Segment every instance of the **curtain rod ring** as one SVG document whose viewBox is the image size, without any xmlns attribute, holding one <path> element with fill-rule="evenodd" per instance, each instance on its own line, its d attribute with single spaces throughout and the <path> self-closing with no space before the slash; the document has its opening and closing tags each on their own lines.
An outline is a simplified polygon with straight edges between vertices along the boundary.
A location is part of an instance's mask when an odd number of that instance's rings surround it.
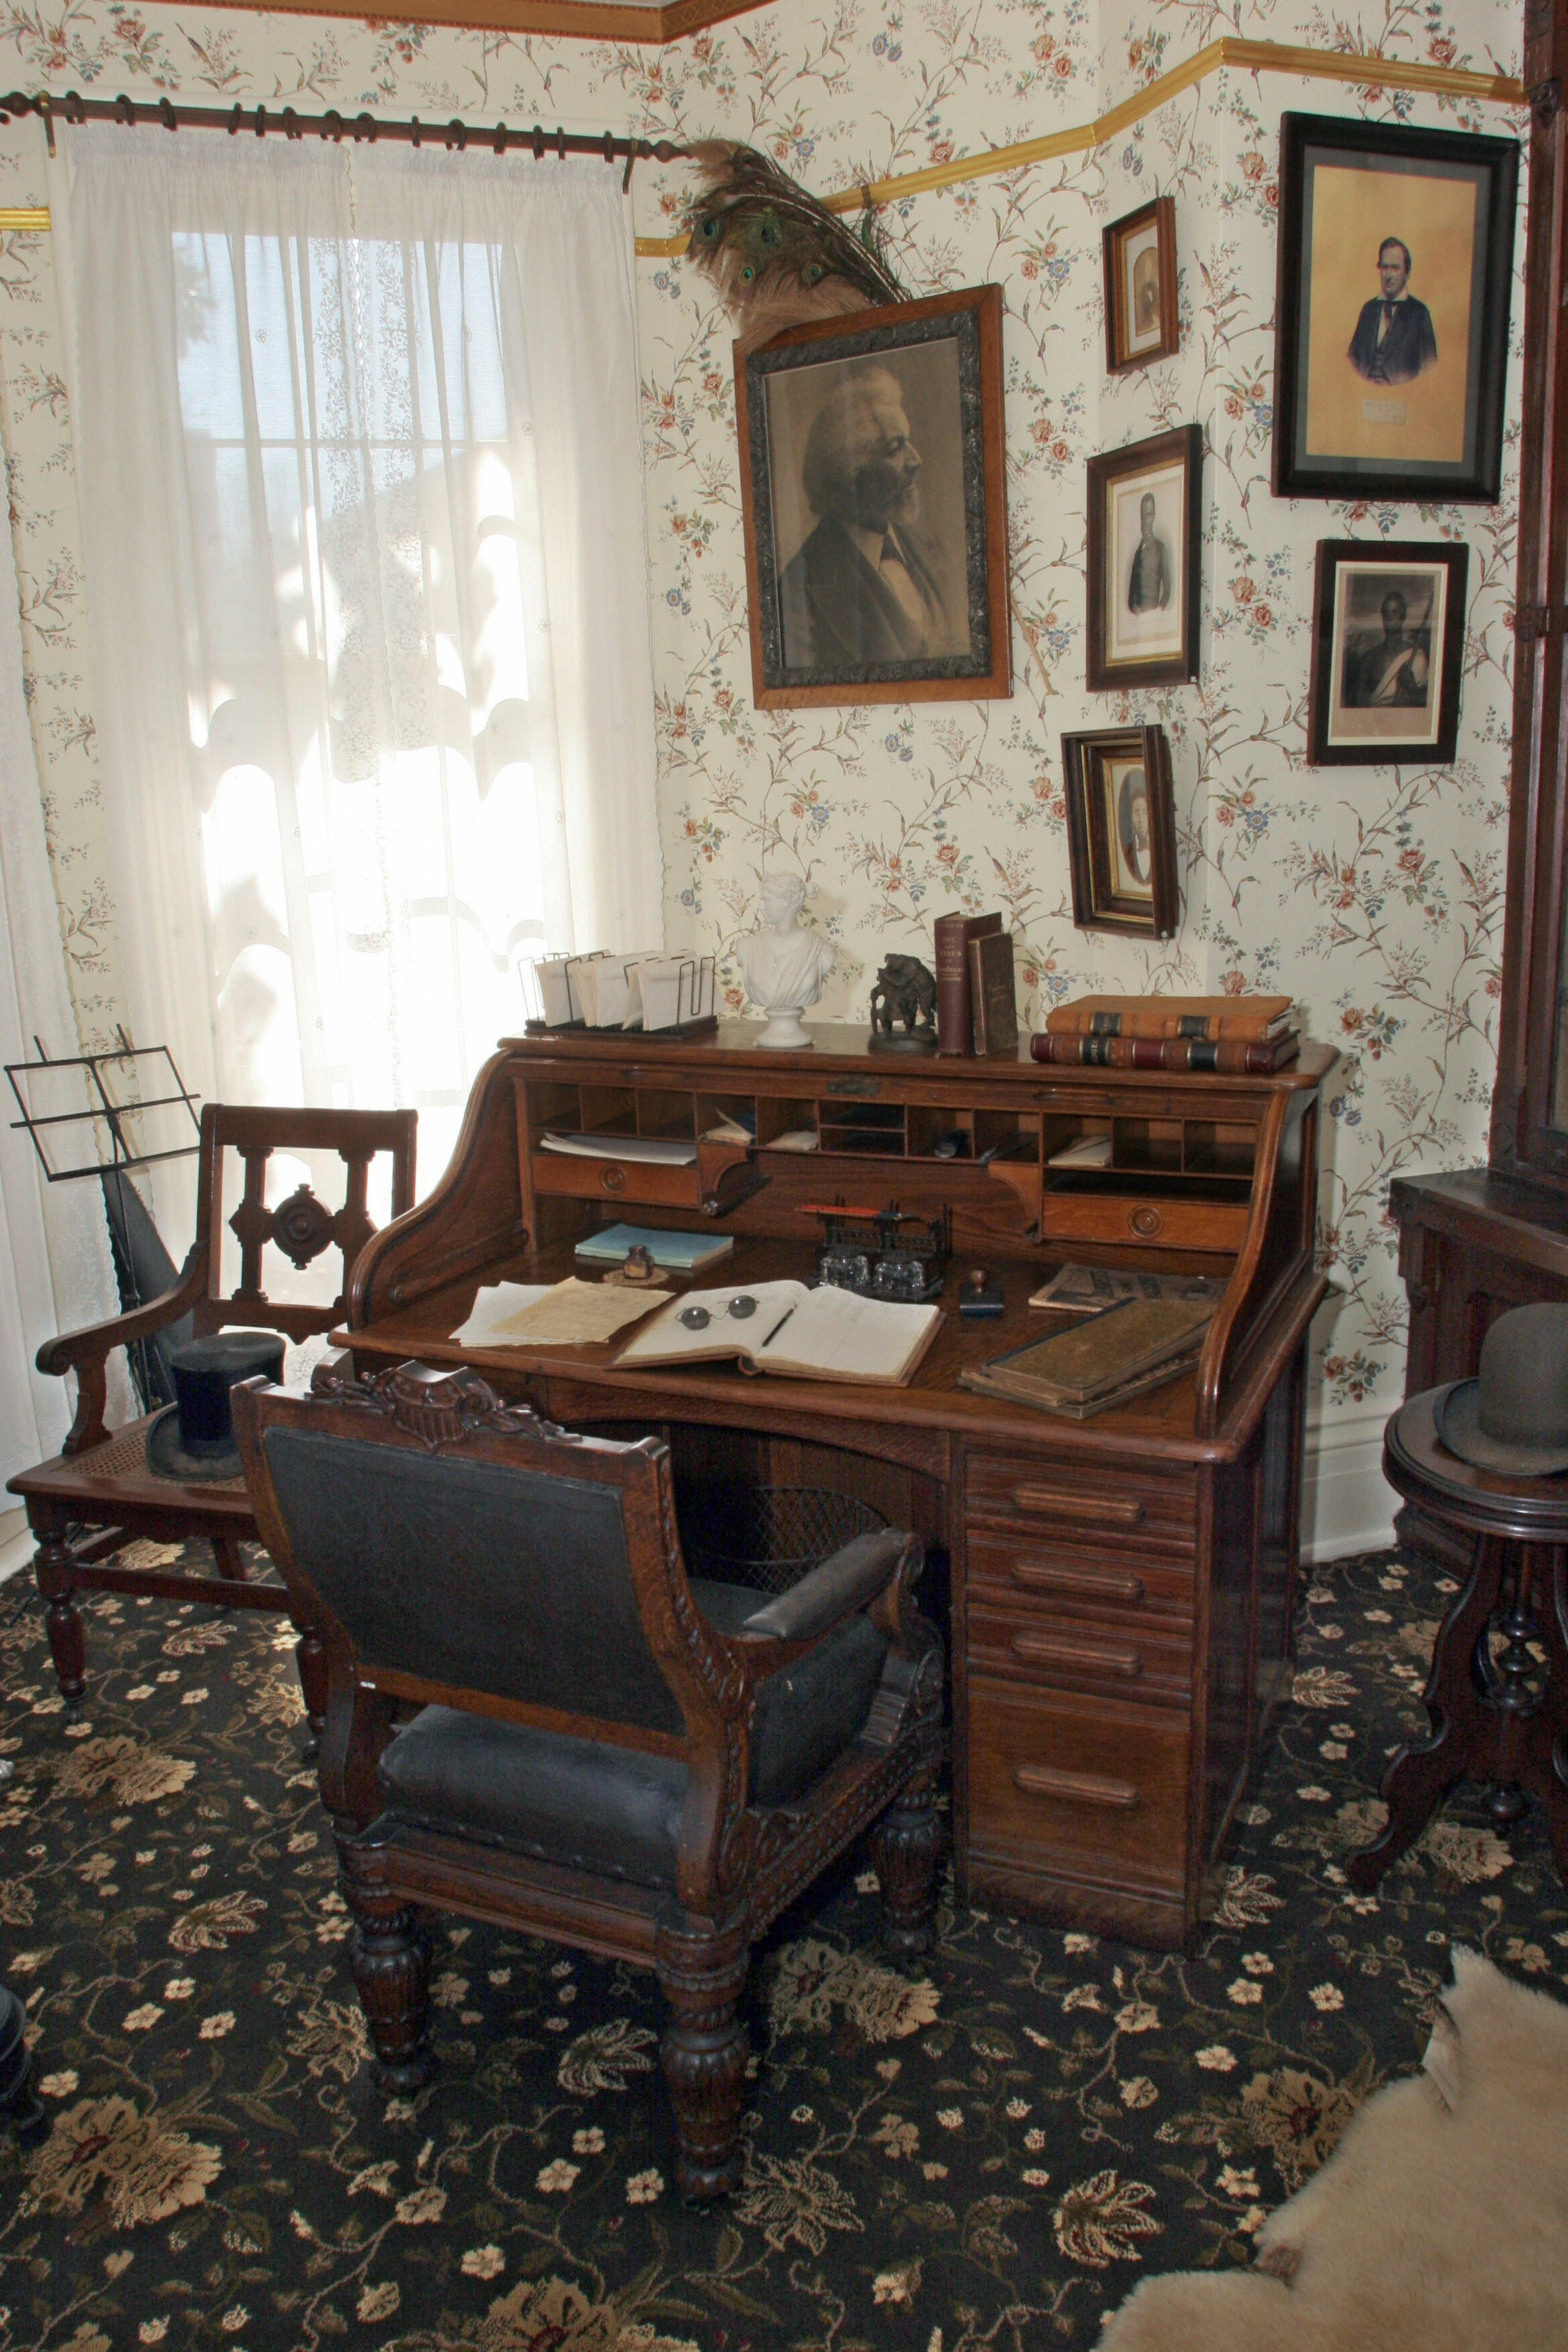
<svg viewBox="0 0 1568 2352">
<path fill-rule="evenodd" d="M 468 132 L 466 124 L 458 118 L 453 118 L 448 124 L 445 139 L 445 142 L 448 150 L 454 147 L 461 153 L 466 148 Z"/>
<path fill-rule="evenodd" d="M 565 134 L 563 126 L 558 125 L 556 134 L 558 160 L 564 161 L 566 156 Z"/>
<path fill-rule="evenodd" d="M 296 111 L 292 107 L 285 107 L 282 117 L 286 136 L 289 141 L 298 141 L 303 137 Z"/>
<path fill-rule="evenodd" d="M 254 128 L 255 134 L 258 141 L 265 137 L 267 127 L 265 108 L 259 101 L 256 110 Z"/>
<path fill-rule="evenodd" d="M 46 132 L 47 147 L 49 157 L 54 158 L 57 154 L 57 144 L 49 95 L 46 92 L 40 92 L 37 101 L 38 110 L 42 118 Z"/>
<path fill-rule="evenodd" d="M 237 133 L 242 126 L 243 109 L 239 103 L 235 104 L 227 126 L 227 134 L 232 137 Z"/>
<path fill-rule="evenodd" d="M 173 133 L 178 130 L 178 122 L 172 104 L 165 94 L 158 102 L 158 114 L 165 129 Z"/>
<path fill-rule="evenodd" d="M 134 106 L 127 94 L 121 92 L 115 100 L 115 119 L 134 128 L 136 119 Z"/>
<path fill-rule="evenodd" d="M 410 121 L 410 134 L 412 146 L 416 150 L 421 146 L 421 125 L 417 117 L 411 117 Z"/>
<path fill-rule="evenodd" d="M 536 121 L 533 128 L 531 143 L 533 158 L 537 161 L 542 159 L 544 149 L 544 136 L 541 125 Z"/>
<path fill-rule="evenodd" d="M 330 134 L 335 142 L 341 142 L 344 126 L 341 113 L 336 109 L 329 109 L 321 118 L 321 138 L 324 141 Z"/>
<path fill-rule="evenodd" d="M 353 134 L 356 144 L 363 138 L 374 144 L 376 141 L 378 127 L 374 119 L 368 111 L 363 111 L 354 119 Z"/>
<path fill-rule="evenodd" d="M 505 152 L 509 140 L 508 128 L 505 121 L 497 123 L 493 142 L 495 153 L 501 154 Z"/>
<path fill-rule="evenodd" d="M 79 92 L 72 90 L 65 94 L 59 103 L 68 121 L 82 124 L 87 121 L 85 104 Z"/>
<path fill-rule="evenodd" d="M 606 128 L 603 141 L 603 150 L 604 159 L 606 164 L 613 163 L 615 153 L 615 140 L 610 131 Z"/>
</svg>

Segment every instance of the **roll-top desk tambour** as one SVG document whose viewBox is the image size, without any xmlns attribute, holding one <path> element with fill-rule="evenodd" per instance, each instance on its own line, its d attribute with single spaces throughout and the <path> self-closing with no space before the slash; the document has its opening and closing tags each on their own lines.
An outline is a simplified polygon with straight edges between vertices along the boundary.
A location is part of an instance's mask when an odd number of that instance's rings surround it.
<svg viewBox="0 0 1568 2352">
<path fill-rule="evenodd" d="M 428 1200 L 377 1234 L 354 1267 L 346 1339 L 361 1370 L 408 1357 L 475 1364 L 499 1388 L 572 1427 L 660 1430 L 683 1476 L 753 1479 L 854 1492 L 946 1554 L 952 1645 L 955 1860 L 963 1890 L 1017 1911 L 1156 1943 L 1190 1939 L 1207 1905 L 1228 1822 L 1288 1665 L 1297 1556 L 1307 1331 L 1325 1286 L 1314 1268 L 1318 1096 L 1332 1051 L 1314 1046 L 1274 1076 L 1220 1078 L 1057 1068 L 1030 1062 L 867 1054 L 863 1031 L 819 1027 L 811 1052 L 761 1053 L 752 1027 L 725 1024 L 716 1038 L 685 1041 L 586 1032 L 507 1040 L 476 1082 L 453 1160 Z M 746 1377 L 727 1365 L 619 1374 L 608 1348 L 464 1350 L 450 1340 L 483 1279 L 550 1280 L 573 1270 L 573 1243 L 618 1219 L 732 1234 L 735 1250 L 700 1283 L 808 1275 L 820 1202 L 952 1216 L 954 1250 L 942 1331 L 907 1388 Z M 961 1390 L 958 1370 L 1047 1328 L 1027 1295 L 1067 1258 L 1121 1267 L 1223 1274 L 1228 1280 L 1195 1373 L 1080 1423 Z M 678 1138 L 697 1144 L 689 1165 L 566 1157 L 540 1148 L 547 1130 Z M 973 1263 L 1000 1276 L 1007 1307 L 1001 1320 L 966 1321 L 956 1313 L 958 1282 Z M 1052 1155 L 1085 1133 L 1110 1138 L 1110 1163 L 1089 1171 L 1052 1167 Z M 755 1125 L 754 1144 L 705 1140 L 726 1113 Z M 777 1148 L 809 1132 L 815 1150 Z"/>
</svg>

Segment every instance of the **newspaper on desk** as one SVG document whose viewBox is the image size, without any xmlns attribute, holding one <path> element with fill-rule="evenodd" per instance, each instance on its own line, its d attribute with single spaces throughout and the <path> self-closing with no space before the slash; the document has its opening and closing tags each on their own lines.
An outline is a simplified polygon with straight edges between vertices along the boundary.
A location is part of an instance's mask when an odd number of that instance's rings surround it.
<svg viewBox="0 0 1568 2352">
<path fill-rule="evenodd" d="M 552 1286 L 501 1283 L 481 1287 L 468 1319 L 450 1336 L 456 1344 L 489 1348 L 602 1343 L 672 1295 L 668 1290 L 638 1291 L 570 1277 Z"/>
</svg>

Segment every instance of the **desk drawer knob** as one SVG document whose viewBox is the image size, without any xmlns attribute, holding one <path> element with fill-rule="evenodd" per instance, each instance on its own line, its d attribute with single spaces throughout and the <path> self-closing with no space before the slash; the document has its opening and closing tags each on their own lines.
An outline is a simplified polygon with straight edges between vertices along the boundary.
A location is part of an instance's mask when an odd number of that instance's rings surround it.
<svg viewBox="0 0 1568 2352">
<path fill-rule="evenodd" d="M 599 1180 L 602 1187 L 606 1192 L 618 1193 L 624 1189 L 626 1181 L 624 1168 L 617 1164 L 611 1164 L 601 1168 Z"/>
<path fill-rule="evenodd" d="M 1141 1238 L 1148 1239 L 1156 1235 L 1163 1230 L 1163 1219 L 1159 1209 L 1150 1204 L 1140 1205 L 1130 1213 L 1128 1221 L 1131 1230 Z"/>
<path fill-rule="evenodd" d="M 1026 1764 L 1015 1768 L 1015 1784 L 1026 1794 L 1054 1798 L 1106 1809 L 1131 1810 L 1140 1803 L 1140 1791 L 1133 1783 L 1060 1769 Z"/>
<path fill-rule="evenodd" d="M 1142 1657 L 1138 1651 L 1061 1638 L 1027 1631 L 1016 1631 L 1011 1637 L 1010 1649 L 1024 1663 L 1052 1665 L 1073 1670 L 1106 1674 L 1128 1679 L 1137 1678 L 1142 1673 Z"/>
<path fill-rule="evenodd" d="M 1081 1494 L 1073 1490 L 1037 1485 L 1020 1485 L 1013 1489 L 1012 1502 L 1020 1511 L 1133 1528 L 1142 1523 L 1145 1505 L 1136 1497 L 1112 1497 Z"/>
</svg>

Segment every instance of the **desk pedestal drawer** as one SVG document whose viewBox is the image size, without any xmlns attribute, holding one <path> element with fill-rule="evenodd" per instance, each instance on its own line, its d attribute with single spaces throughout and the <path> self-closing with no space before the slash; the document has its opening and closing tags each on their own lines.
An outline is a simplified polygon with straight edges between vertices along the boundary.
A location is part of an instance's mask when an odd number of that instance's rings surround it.
<svg viewBox="0 0 1568 2352">
<path fill-rule="evenodd" d="M 1124 1883 L 1131 1888 L 1181 1885 L 1184 1877 L 1190 1727 L 1185 1714 L 1058 1692 L 1026 1694 L 999 1681 L 971 1675 L 968 1686 L 971 1851 L 1042 1869 Z"/>
<path fill-rule="evenodd" d="M 970 1523 L 1002 1524 L 1065 1543 L 1143 1549 L 1151 1544 L 1192 1555 L 1196 1540 L 1196 1476 L 1187 1465 L 1162 1464 L 1154 1471 L 1131 1462 L 1110 1467 L 1100 1462 L 1050 1454 L 1003 1456 L 974 1451 L 969 1454 L 966 1468 L 966 1510 Z"/>
<path fill-rule="evenodd" d="M 967 1656 L 971 1675 L 998 1675 L 1031 1684 L 1096 1689 L 1108 1696 L 1186 1705 L 1191 1692 L 1191 1641 L 1181 1630 L 1161 1632 L 1133 1617 L 1121 1623 L 1016 1607 L 986 1605 L 971 1591 L 967 1614 Z"/>
</svg>

